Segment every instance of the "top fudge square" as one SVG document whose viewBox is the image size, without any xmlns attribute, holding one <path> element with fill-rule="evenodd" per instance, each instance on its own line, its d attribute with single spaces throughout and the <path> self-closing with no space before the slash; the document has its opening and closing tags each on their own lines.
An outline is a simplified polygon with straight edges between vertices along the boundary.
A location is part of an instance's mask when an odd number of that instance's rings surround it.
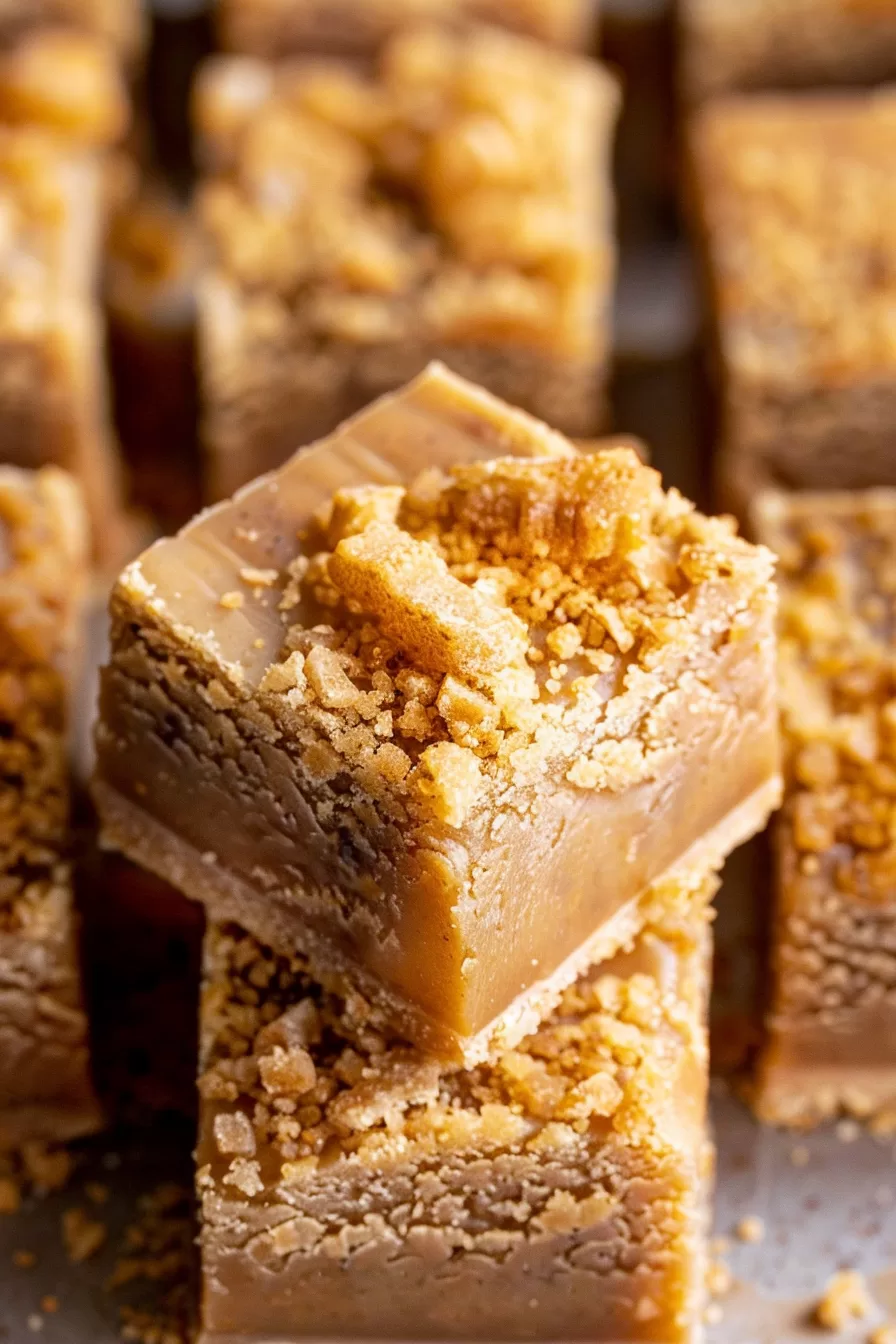
<svg viewBox="0 0 896 1344">
<path fill-rule="evenodd" d="M 618 85 L 601 66 L 496 29 L 457 33 L 417 28 L 400 32 L 386 44 L 370 77 L 344 64 L 300 60 L 274 68 L 251 58 L 219 58 L 209 63 L 198 83 L 195 112 L 203 155 L 213 171 L 199 195 L 210 256 L 198 287 L 200 370 L 204 393 L 208 495 L 221 499 L 381 395 L 402 385 L 435 357 L 572 436 L 588 437 L 600 429 L 614 267 L 609 156 L 618 101 Z"/>
<path fill-rule="evenodd" d="M 366 0 L 361 6 L 354 0 L 217 0 L 217 27 L 223 48 L 275 60 L 295 54 L 321 53 L 370 58 L 396 29 L 408 23 L 422 20 L 452 23 L 484 21 L 515 30 L 552 45 L 581 50 L 590 45 L 595 25 L 595 0 L 475 0 Z"/>
<path fill-rule="evenodd" d="M 640 928 L 647 885 L 669 872 L 704 872 L 763 823 L 778 794 L 772 556 L 737 537 L 729 520 L 704 518 L 624 444 L 583 455 L 537 422 L 436 369 L 347 423 L 337 434 L 152 548 L 125 570 L 112 596 L 112 658 L 103 675 L 95 789 L 106 841 L 278 949 L 301 951 L 323 985 L 350 985 L 405 1036 L 433 1053 L 470 1062 L 518 1041 L 584 967 L 624 945 Z M 321 511 L 319 481 L 348 454 L 389 480 L 384 463 L 435 462 L 412 482 L 342 490 Z"/>
<path fill-rule="evenodd" d="M 892 226 L 896 205 L 893 148 L 896 131 L 896 93 L 736 97 L 709 103 L 693 120 L 690 138 L 695 195 L 715 311 L 722 390 L 722 483 L 731 506 L 741 515 L 758 488 L 774 484 L 786 489 L 842 489 L 896 483 L 893 423 L 896 416 L 896 234 Z"/>
</svg>

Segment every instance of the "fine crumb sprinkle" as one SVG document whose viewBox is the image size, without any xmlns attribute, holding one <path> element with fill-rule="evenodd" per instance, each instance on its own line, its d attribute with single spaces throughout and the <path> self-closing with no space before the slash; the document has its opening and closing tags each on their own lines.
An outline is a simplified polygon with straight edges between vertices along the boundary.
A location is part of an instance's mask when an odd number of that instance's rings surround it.
<svg viewBox="0 0 896 1344">
<path fill-rule="evenodd" d="M 240 569 L 239 576 L 242 581 L 251 587 L 271 587 L 276 583 L 278 576 L 278 570 L 269 568 L 264 569 L 247 566 Z"/>
<path fill-rule="evenodd" d="M 792 1165 L 799 1168 L 806 1167 L 810 1161 L 810 1150 L 804 1145 L 797 1145 L 791 1150 L 790 1159 Z"/>
<path fill-rule="evenodd" d="M 229 591 L 222 594 L 219 600 L 219 606 L 225 609 L 234 610 L 242 608 L 244 604 L 244 595 L 237 591 Z"/>
<path fill-rule="evenodd" d="M 875 1307 L 862 1274 L 854 1270 L 842 1270 L 833 1275 L 815 1309 L 815 1319 L 820 1326 L 831 1331 L 841 1331 L 853 1320 L 866 1318 Z"/>
<path fill-rule="evenodd" d="M 753 1244 L 761 1242 L 765 1235 L 765 1225 L 763 1219 L 756 1215 L 748 1215 L 741 1219 L 736 1228 L 736 1235 L 740 1241 Z"/>
<path fill-rule="evenodd" d="M 107 1229 L 104 1223 L 89 1218 L 85 1210 L 80 1207 L 75 1207 L 64 1212 L 62 1216 L 62 1236 L 69 1259 L 74 1263 L 80 1263 L 89 1259 L 97 1253 L 106 1240 Z"/>
<path fill-rule="evenodd" d="M 846 1118 L 839 1121 L 835 1128 L 836 1136 L 839 1142 L 848 1144 L 854 1142 L 860 1137 L 861 1129 L 857 1121 L 853 1119 Z"/>
<path fill-rule="evenodd" d="M 33 1268 L 37 1262 L 37 1256 L 33 1251 L 21 1249 L 14 1252 L 12 1256 L 12 1262 L 15 1267 L 22 1270 L 27 1270 Z"/>
<path fill-rule="evenodd" d="M 125 1230 L 123 1246 L 106 1286 L 107 1291 L 139 1289 L 148 1284 L 153 1285 L 153 1309 L 126 1303 L 119 1310 L 122 1338 L 135 1344 L 188 1344 L 191 1340 L 191 1273 L 194 1229 L 190 1192 L 172 1183 L 164 1183 L 138 1201 L 138 1218 Z"/>
</svg>

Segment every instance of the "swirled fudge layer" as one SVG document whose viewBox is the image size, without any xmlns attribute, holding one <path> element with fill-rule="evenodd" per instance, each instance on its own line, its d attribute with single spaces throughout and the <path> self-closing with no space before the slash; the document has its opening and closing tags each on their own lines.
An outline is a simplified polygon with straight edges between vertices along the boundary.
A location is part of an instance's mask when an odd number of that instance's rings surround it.
<svg viewBox="0 0 896 1344">
<path fill-rule="evenodd" d="M 419 28 L 401 31 L 385 45 L 371 76 L 334 63 L 294 62 L 276 68 L 244 56 L 212 60 L 199 81 L 194 108 L 202 147 L 214 173 L 199 196 L 211 257 L 199 285 L 200 367 L 203 382 L 209 496 L 219 499 L 324 433 L 375 396 L 399 386 L 435 357 L 569 434 L 587 438 L 600 428 L 614 267 L 609 159 L 618 99 L 617 84 L 601 66 L 495 29 L 459 33 Z"/>
<path fill-rule="evenodd" d="M 763 824 L 778 790 L 772 556 L 737 537 L 730 522 L 702 517 L 619 440 L 588 456 L 532 419 L 436 369 L 344 425 L 338 433 L 156 547 L 125 571 L 112 597 L 113 656 L 104 673 L 96 793 L 107 839 L 193 897 L 282 950 L 302 949 L 319 979 L 342 975 L 417 1043 L 468 1060 L 521 1037 L 583 967 L 615 950 L 639 925 L 638 899 L 652 881 L 699 853 L 706 869 Z"/>
<path fill-rule="evenodd" d="M 655 919 L 628 953 L 581 976 L 532 1035 L 489 1065 L 454 1072 L 376 1030 L 359 995 L 344 1000 L 319 990 L 295 959 L 277 956 L 233 926 L 211 926 L 206 939 L 198 1187 L 202 1210 L 203 1344 L 251 1338 L 327 1338 L 653 1341 L 680 1344 L 699 1336 L 704 1272 L 704 1201 L 710 1158 L 704 1123 L 706 1086 L 707 900 L 715 884 L 697 877 L 656 893 Z"/>
</svg>

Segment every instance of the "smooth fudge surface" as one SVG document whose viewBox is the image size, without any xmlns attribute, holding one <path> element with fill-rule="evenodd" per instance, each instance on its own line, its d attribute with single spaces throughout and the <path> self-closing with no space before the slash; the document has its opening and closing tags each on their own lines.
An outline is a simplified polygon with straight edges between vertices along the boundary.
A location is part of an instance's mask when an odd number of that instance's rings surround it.
<svg viewBox="0 0 896 1344">
<path fill-rule="evenodd" d="M 362 998 L 330 996 L 304 975 L 301 962 L 266 949 L 234 926 L 209 926 L 202 1008 L 198 1190 L 202 1216 L 203 1344 L 245 1339 L 337 1338 L 647 1341 L 676 1344 L 699 1339 L 704 1276 L 705 1199 L 712 1158 L 705 1127 L 708 901 L 715 881 L 695 875 L 656 891 L 647 927 L 628 952 L 583 974 L 531 1036 L 490 1064 L 467 1070 L 444 1070 L 432 1058 L 380 1034 Z"/>
<path fill-rule="evenodd" d="M 720 483 L 728 503 L 743 516 L 757 488 L 859 488 L 896 483 L 896 457 L 892 450 L 892 424 L 896 408 L 896 329 L 892 320 L 896 286 L 896 235 L 891 224 L 896 204 L 891 152 L 896 121 L 896 94 L 883 92 L 794 97 L 741 97 L 709 104 L 693 118 L 690 135 L 694 198 L 713 306 L 722 402 Z"/>
<path fill-rule="evenodd" d="M 430 1049 L 469 1059 L 523 1034 L 585 965 L 616 950 L 639 926 L 639 897 L 653 880 L 699 853 L 706 868 L 762 825 L 778 793 L 772 556 L 737 537 L 729 520 L 703 518 L 621 442 L 586 456 L 531 418 L 437 369 L 343 425 L 337 434 L 149 551 L 124 572 L 112 596 L 112 659 L 103 676 L 95 790 L 107 841 L 279 949 L 304 951 L 316 976 L 347 978 L 408 1036 Z"/>
<path fill-rule="evenodd" d="M 216 19 L 222 45 L 231 51 L 273 59 L 310 53 L 371 58 L 395 30 L 408 23 L 423 20 L 449 23 L 486 22 L 510 29 L 548 43 L 570 49 L 587 49 L 593 39 L 596 17 L 594 0 L 491 0 L 392 0 L 367 0 L 361 7 L 348 0 L 218 0 Z"/>
<path fill-rule="evenodd" d="M 759 1068 L 757 1103 L 761 1117 L 776 1123 L 809 1126 L 843 1109 L 882 1120 L 896 1111 L 896 698 L 896 491 L 848 494 L 767 495 L 757 503 L 755 531 L 779 553 L 781 710 L 786 799 L 775 829 L 775 909 L 772 938 L 772 971 L 767 1040 Z"/>
<path fill-rule="evenodd" d="M 198 81 L 194 107 L 200 146 L 211 172 L 198 198 L 210 256 L 197 287 L 208 496 L 221 499 L 382 394 L 398 387 L 435 358 L 576 437 L 600 430 L 615 262 L 609 158 L 618 101 L 618 84 L 601 65 L 486 27 L 465 33 L 414 27 L 387 42 L 371 75 L 333 62 L 288 62 L 278 67 L 245 56 L 213 58 Z"/>
<path fill-rule="evenodd" d="M 688 100 L 696 101 L 728 92 L 871 84 L 896 77 L 896 3 L 892 0 L 679 0 L 682 91 Z"/>
<path fill-rule="evenodd" d="M 104 361 L 102 321 L 96 294 L 103 212 L 103 173 L 99 156 L 68 147 L 59 138 L 31 128 L 1 128 L 0 133 L 0 271 L 0 357 L 0 432 L 6 460 L 25 469 L 51 465 L 67 468 L 83 488 L 90 521 L 96 525 L 95 543 L 98 554 L 113 548 L 111 538 L 120 509 L 120 485 L 109 417 Z"/>
<path fill-rule="evenodd" d="M 86 532 L 81 501 L 72 479 L 51 467 L 34 474 L 0 467 L 0 1149 L 29 1140 L 65 1140 L 97 1129 L 100 1118 L 89 1075 L 87 1024 L 82 1001 L 68 848 L 67 703 L 79 600 L 86 570 Z"/>
</svg>

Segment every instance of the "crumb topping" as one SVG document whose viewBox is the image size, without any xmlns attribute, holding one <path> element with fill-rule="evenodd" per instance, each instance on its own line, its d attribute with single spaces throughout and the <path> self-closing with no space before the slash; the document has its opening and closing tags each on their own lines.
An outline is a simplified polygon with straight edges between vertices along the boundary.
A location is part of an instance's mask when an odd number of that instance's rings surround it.
<svg viewBox="0 0 896 1344">
<path fill-rule="evenodd" d="M 372 79 L 340 63 L 286 64 L 273 79 L 248 57 L 211 62 L 198 88 L 196 114 L 208 151 L 224 170 L 202 191 L 202 212 L 221 268 L 245 290 L 267 294 L 252 318 L 269 331 L 300 314 L 313 335 L 365 345 L 387 343 L 418 329 L 445 341 L 501 340 L 593 356 L 600 337 L 598 308 L 608 290 L 612 258 L 601 224 L 609 218 L 609 189 L 594 164 L 594 152 L 607 153 L 618 98 L 615 82 L 599 67 L 498 30 L 484 29 L 465 35 L 429 27 L 406 30 L 387 41 Z"/>
<path fill-rule="evenodd" d="M 856 1270 L 843 1270 L 832 1275 L 815 1310 L 815 1318 L 818 1325 L 831 1332 L 840 1332 L 850 1325 L 852 1321 L 864 1319 L 874 1311 L 875 1305 L 863 1275 Z"/>
<path fill-rule="evenodd" d="M 891 901 L 896 868 L 896 649 L 892 640 L 896 622 L 896 505 L 881 494 L 821 497 L 769 519 L 768 538 L 780 553 L 780 634 L 779 657 L 789 833 L 803 871 L 810 875 L 829 865 L 838 891 L 881 903 Z"/>
<path fill-rule="evenodd" d="M 726 358 L 741 378 L 792 384 L 808 379 L 835 386 L 877 373 L 889 376 L 896 360 L 896 326 L 893 299 L 896 288 L 896 237 L 890 224 L 896 209 L 896 185 L 892 175 L 891 146 L 896 120 L 896 98 L 884 93 L 810 99 L 752 98 L 711 106 L 698 117 L 693 142 L 701 203 L 721 317 L 721 336 Z"/>
<path fill-rule="evenodd" d="M 576 1142 L 583 1135 L 612 1132 L 634 1138 L 652 1135 L 673 1098 L 683 1050 L 701 1059 L 706 1051 L 692 1003 L 703 990 L 698 983 L 683 985 L 676 969 L 677 947 L 693 949 L 694 928 L 706 914 L 714 882 L 706 879 L 680 890 L 677 905 L 688 910 L 681 925 L 674 914 L 661 927 L 669 975 L 628 966 L 617 971 L 595 967 L 565 992 L 557 1008 L 530 1037 L 491 1064 L 453 1070 L 380 1032 L 364 999 L 330 994 L 310 980 L 300 960 L 276 955 L 234 927 L 214 928 L 207 935 L 203 1025 L 204 1070 L 199 1083 L 202 1099 L 216 1110 L 211 1131 L 226 1185 L 250 1198 L 263 1192 L 270 1150 L 279 1164 L 279 1181 L 289 1186 L 310 1180 L 320 1165 L 340 1158 L 374 1163 L 448 1147 L 485 1151 L 500 1147 L 544 1153 Z"/>
<path fill-rule="evenodd" d="M 455 827 L 463 824 L 490 790 L 502 792 L 511 784 L 538 787 L 548 767 L 583 789 L 618 789 L 650 777 L 676 746 L 662 726 L 672 696 L 699 703 L 710 694 L 700 675 L 713 648 L 740 637 L 754 617 L 750 606 L 770 591 L 771 556 L 736 537 L 731 520 L 704 518 L 674 490 L 664 494 L 657 472 L 643 465 L 632 448 L 619 446 L 589 456 L 525 460 L 508 458 L 422 474 L 409 488 L 342 490 L 319 516 L 279 600 L 287 629 L 281 656 L 260 682 L 260 699 L 301 736 L 313 727 L 319 744 L 303 758 L 310 774 L 329 780 L 345 769 L 361 772 L 374 797 L 390 796 L 419 817 Z"/>
<path fill-rule="evenodd" d="M 120 140 L 127 128 L 130 116 L 129 98 L 117 55 L 107 43 L 90 34 L 62 28 L 38 28 L 20 42 L 0 53 L 0 121 L 18 125 L 28 125 L 42 128 L 62 136 L 78 147 L 89 149 L 106 148 Z"/>
</svg>

